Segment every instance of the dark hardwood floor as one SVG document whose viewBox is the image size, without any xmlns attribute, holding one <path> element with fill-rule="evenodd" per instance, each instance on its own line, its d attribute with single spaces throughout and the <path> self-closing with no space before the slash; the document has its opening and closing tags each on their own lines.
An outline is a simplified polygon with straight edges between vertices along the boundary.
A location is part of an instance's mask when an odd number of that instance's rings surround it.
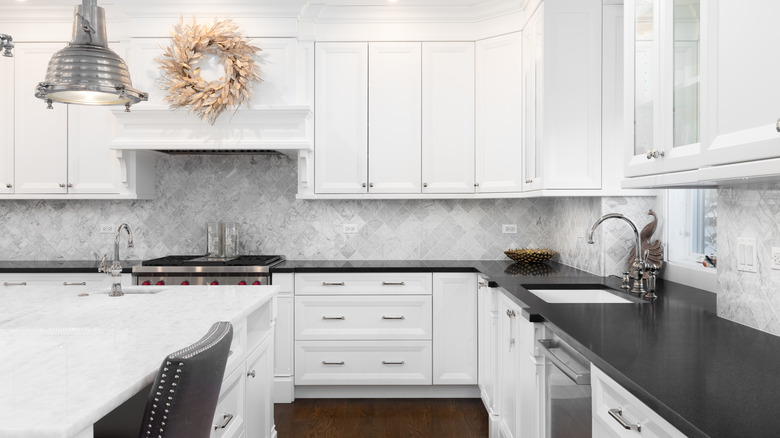
<svg viewBox="0 0 780 438">
<path fill-rule="evenodd" d="M 289 404 L 275 404 L 275 423 L 279 438 L 393 438 L 397 437 L 440 438 L 488 438 L 488 422 L 487 413 L 480 399 L 298 399 Z"/>
</svg>

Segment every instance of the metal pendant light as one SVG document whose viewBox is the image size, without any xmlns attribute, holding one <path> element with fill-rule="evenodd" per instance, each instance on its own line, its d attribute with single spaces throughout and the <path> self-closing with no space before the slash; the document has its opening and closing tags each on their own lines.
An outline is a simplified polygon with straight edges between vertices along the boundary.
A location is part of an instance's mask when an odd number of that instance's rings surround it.
<svg viewBox="0 0 780 438">
<path fill-rule="evenodd" d="M 125 105 L 127 112 L 132 104 L 148 100 L 148 94 L 132 88 L 131 78 L 126 64 L 115 52 L 108 48 L 107 43 L 104 9 L 97 6 L 97 0 L 83 0 L 82 5 L 75 7 L 72 41 L 64 48 L 54 54 L 49 62 L 44 83 L 40 82 L 36 88 L 35 96 L 46 101 L 50 109 L 52 102 L 72 104 L 99 105 Z"/>
</svg>

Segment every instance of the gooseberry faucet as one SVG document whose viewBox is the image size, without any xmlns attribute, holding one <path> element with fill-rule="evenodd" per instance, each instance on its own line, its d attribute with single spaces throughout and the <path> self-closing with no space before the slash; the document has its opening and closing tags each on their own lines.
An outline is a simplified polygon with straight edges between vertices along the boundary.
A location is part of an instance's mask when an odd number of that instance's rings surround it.
<svg viewBox="0 0 780 438">
<path fill-rule="evenodd" d="M 621 214 L 617 213 L 609 213 L 598 219 L 591 227 L 588 235 L 587 244 L 594 244 L 593 235 L 596 228 L 603 222 L 608 219 L 620 219 L 625 221 L 629 224 L 635 235 L 635 258 L 632 266 L 634 273 L 633 278 L 634 282 L 630 290 L 630 293 L 641 296 L 646 293 L 642 280 L 644 272 L 646 268 L 643 256 L 641 250 L 641 241 L 638 229 L 632 221 Z"/>
</svg>

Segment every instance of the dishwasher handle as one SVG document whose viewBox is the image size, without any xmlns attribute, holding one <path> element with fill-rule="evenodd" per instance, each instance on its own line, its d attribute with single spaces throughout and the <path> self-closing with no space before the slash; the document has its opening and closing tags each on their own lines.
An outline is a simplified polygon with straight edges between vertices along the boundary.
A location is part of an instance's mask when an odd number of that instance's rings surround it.
<svg viewBox="0 0 780 438">
<path fill-rule="evenodd" d="M 557 347 L 557 343 L 550 339 L 540 339 L 536 341 L 540 350 L 546 358 L 550 359 L 556 367 L 562 371 L 566 375 L 575 383 L 578 385 L 590 385 L 591 381 L 590 374 L 589 372 L 578 372 L 572 369 L 549 349 Z"/>
</svg>

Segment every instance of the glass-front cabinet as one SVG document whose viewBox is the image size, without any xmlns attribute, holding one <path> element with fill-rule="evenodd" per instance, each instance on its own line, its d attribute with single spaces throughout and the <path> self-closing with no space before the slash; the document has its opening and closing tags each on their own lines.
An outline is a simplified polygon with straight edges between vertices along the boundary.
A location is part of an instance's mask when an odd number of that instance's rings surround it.
<svg viewBox="0 0 780 438">
<path fill-rule="evenodd" d="M 699 167 L 701 119 L 700 114 L 700 93 L 702 73 L 701 28 L 701 15 L 700 0 L 626 0 L 625 5 L 626 52 L 625 73 L 625 131 L 627 146 L 625 177 L 633 177 L 694 170 Z"/>
</svg>

